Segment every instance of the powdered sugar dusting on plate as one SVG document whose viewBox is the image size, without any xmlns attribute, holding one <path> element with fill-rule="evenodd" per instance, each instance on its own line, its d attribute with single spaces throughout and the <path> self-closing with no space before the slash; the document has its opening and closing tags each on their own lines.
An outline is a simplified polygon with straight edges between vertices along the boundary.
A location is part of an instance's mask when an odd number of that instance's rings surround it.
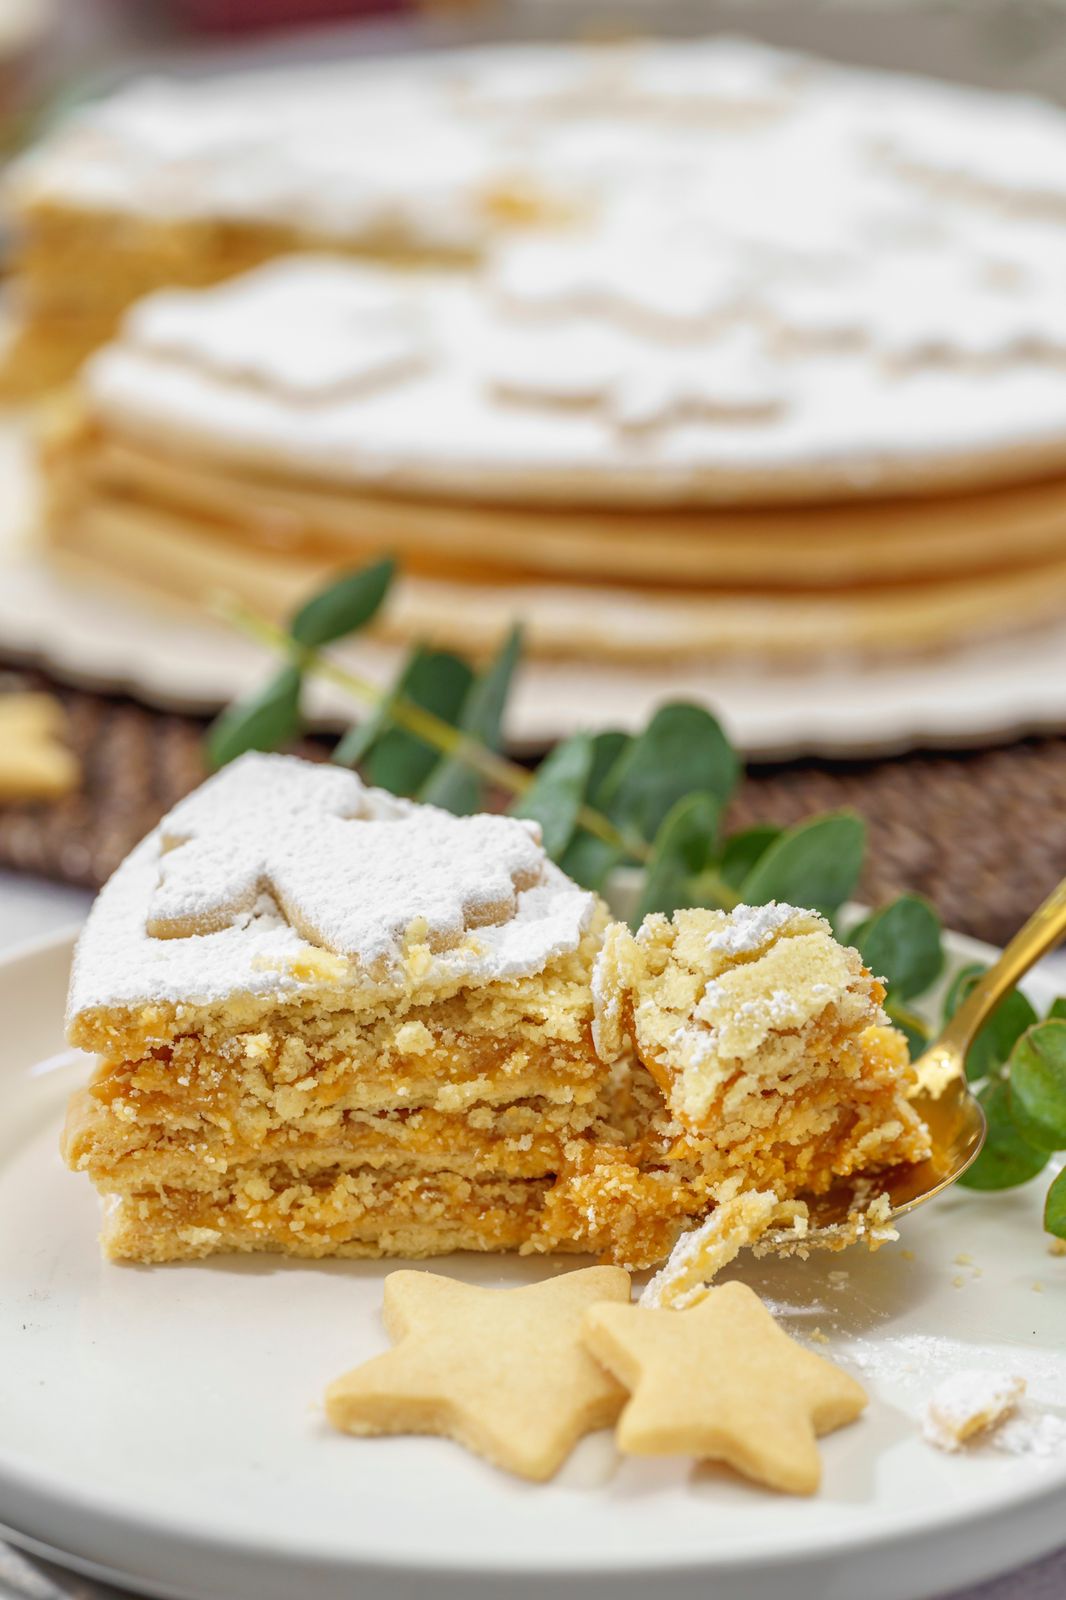
<svg viewBox="0 0 1066 1600">
<path fill-rule="evenodd" d="M 1028 1456 L 1046 1459 L 1066 1455 L 1066 1417 L 1052 1411 L 1040 1411 L 1025 1406 L 994 1431 L 989 1442 L 999 1451 L 1016 1456 Z"/>
</svg>

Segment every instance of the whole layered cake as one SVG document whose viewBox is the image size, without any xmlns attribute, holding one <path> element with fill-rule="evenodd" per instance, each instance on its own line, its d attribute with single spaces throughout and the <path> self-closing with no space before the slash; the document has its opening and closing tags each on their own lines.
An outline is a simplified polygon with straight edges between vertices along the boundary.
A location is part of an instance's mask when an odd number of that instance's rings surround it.
<svg viewBox="0 0 1066 1600">
<path fill-rule="evenodd" d="M 367 788 L 352 773 L 283 757 L 246 756 L 183 801 L 131 855 L 100 894 L 79 944 L 68 1003 L 70 1041 L 97 1056 L 88 1085 L 71 1100 L 63 1153 L 105 1196 L 104 1250 L 117 1260 L 164 1261 L 228 1251 L 272 1250 L 307 1256 L 434 1255 L 458 1250 L 593 1251 L 638 1267 L 664 1259 L 684 1230 L 752 1190 L 777 1202 L 928 1157 L 929 1135 L 908 1100 L 914 1086 L 905 1043 L 881 1011 L 882 988 L 816 914 L 780 906 L 651 918 L 634 936 L 546 858 L 535 825 L 500 816 L 457 817 Z"/>
<path fill-rule="evenodd" d="M 279 615 L 333 570 L 388 547 L 402 554 L 410 578 L 381 624 L 387 634 L 489 651 L 515 614 L 528 619 L 531 650 L 555 658 L 691 663 L 740 652 L 779 657 L 923 649 L 1060 616 L 1066 606 L 1066 326 L 1058 284 L 1066 264 L 1066 116 L 1040 103 L 835 66 L 730 40 L 604 47 L 508 48 L 191 84 L 143 82 L 79 113 L 18 165 L 9 184 L 21 247 L 12 284 L 17 323 L 8 376 L 42 384 L 109 339 L 56 412 L 47 447 L 50 540 L 67 563 L 197 601 L 220 584 Z"/>
</svg>

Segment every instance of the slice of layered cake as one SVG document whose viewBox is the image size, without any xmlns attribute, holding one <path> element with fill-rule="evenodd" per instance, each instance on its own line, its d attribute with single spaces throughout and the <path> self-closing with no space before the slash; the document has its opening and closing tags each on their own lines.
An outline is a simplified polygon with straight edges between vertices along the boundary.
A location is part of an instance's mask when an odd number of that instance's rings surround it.
<svg viewBox="0 0 1066 1600">
<path fill-rule="evenodd" d="M 577 888 L 547 859 L 532 824 L 501 817 L 459 818 L 367 788 L 350 772 L 282 757 L 246 756 L 181 803 L 124 863 L 97 899 L 78 949 L 70 992 L 70 1038 L 101 1059 L 90 1084 L 72 1103 L 65 1138 L 65 1156 L 108 1197 L 103 1247 L 113 1257 L 161 1261 L 223 1250 L 272 1249 L 307 1255 L 425 1254 L 518 1248 L 536 1232 L 541 1204 L 571 1138 L 591 1137 L 608 1107 L 611 1073 L 592 1048 L 589 976 L 604 917 L 593 896 Z"/>
<path fill-rule="evenodd" d="M 502 816 L 457 817 L 367 788 L 351 772 L 276 756 L 245 756 L 176 807 L 102 890 L 79 944 L 70 990 L 70 1040 L 99 1057 L 90 1084 L 71 1101 L 64 1154 L 106 1196 L 105 1251 L 114 1258 L 155 1262 L 233 1250 L 274 1250 L 303 1255 L 432 1255 L 458 1250 L 594 1251 L 635 1267 L 661 1261 L 685 1229 L 752 1190 L 777 1203 L 845 1176 L 925 1158 L 928 1136 L 906 1099 L 910 1072 L 905 1043 L 884 1018 L 881 987 L 818 915 L 780 906 L 649 918 L 635 936 L 547 859 L 535 825 Z"/>
</svg>

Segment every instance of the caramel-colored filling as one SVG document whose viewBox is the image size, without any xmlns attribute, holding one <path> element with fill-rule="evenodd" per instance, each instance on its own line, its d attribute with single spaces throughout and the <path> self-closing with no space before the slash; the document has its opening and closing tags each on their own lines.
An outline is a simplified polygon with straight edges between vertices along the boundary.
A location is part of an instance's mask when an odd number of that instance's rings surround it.
<svg viewBox="0 0 1066 1600">
<path fill-rule="evenodd" d="M 929 1139 L 903 1095 L 911 1074 L 904 1039 L 879 1021 L 880 988 L 851 956 L 842 990 L 793 1027 L 776 1027 L 747 1061 L 707 1055 L 707 1093 L 692 1101 L 692 1057 L 686 1081 L 670 1059 L 670 1041 L 703 992 L 695 970 L 665 947 L 619 1009 L 616 1058 L 610 1066 L 593 1047 L 590 975 L 600 938 L 594 931 L 577 951 L 535 977 L 427 999 L 415 993 L 354 1003 L 333 989 L 289 1000 L 244 996 L 210 1007 L 165 1005 L 89 1013 L 78 1020 L 81 1036 L 107 1048 L 93 1080 L 71 1102 L 63 1152 L 111 1201 L 104 1246 L 118 1258 L 163 1260 L 224 1250 L 277 1250 L 299 1254 L 433 1254 L 461 1248 L 590 1251 L 637 1268 L 662 1260 L 680 1233 L 739 1185 L 784 1196 L 825 1190 L 839 1177 L 925 1158 Z M 611 934 L 620 962 L 641 960 L 644 948 L 619 928 Z"/>
</svg>

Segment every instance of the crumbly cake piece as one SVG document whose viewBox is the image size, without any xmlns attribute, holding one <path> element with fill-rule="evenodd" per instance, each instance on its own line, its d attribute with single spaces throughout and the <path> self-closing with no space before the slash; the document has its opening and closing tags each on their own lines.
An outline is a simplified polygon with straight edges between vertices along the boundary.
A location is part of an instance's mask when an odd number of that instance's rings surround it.
<svg viewBox="0 0 1066 1600">
<path fill-rule="evenodd" d="M 922 1415 L 922 1434 L 928 1442 L 949 1453 L 957 1452 L 971 1439 L 994 1428 L 1014 1412 L 1026 1391 L 1026 1380 L 1019 1376 L 981 1369 L 964 1369 L 953 1374 L 941 1383 L 928 1400 Z"/>
<path fill-rule="evenodd" d="M 618 1059 L 630 1042 L 660 1088 L 689 1148 L 707 1141 L 724 1150 L 756 1134 L 771 1158 L 778 1143 L 805 1144 L 831 1127 L 854 1147 L 857 1165 L 884 1164 L 921 1124 L 899 1094 L 911 1080 L 902 1039 L 883 1010 L 884 986 L 865 968 L 859 954 L 837 942 L 827 921 L 815 912 L 773 902 L 732 912 L 697 909 L 647 917 L 636 935 L 617 923 L 608 930 L 593 976 L 596 1045 L 606 1059 Z M 812 1174 L 812 1188 L 852 1169 L 838 1160 L 832 1173 Z"/>
<path fill-rule="evenodd" d="M 923 1154 L 919 1124 L 897 1094 L 905 1079 L 893 1030 L 875 1024 L 857 1048 L 860 1023 L 880 1024 L 875 985 L 816 917 L 789 911 L 792 935 L 816 939 L 812 958 L 833 1001 L 812 1017 L 800 1051 L 763 1051 L 761 1086 L 743 1092 L 756 1067 L 747 1061 L 725 1093 L 701 1094 L 648 1047 L 670 951 L 664 919 L 651 919 L 636 939 L 545 858 L 536 826 L 503 817 L 458 818 L 368 789 L 350 772 L 286 758 L 246 755 L 176 807 L 126 861 L 99 896 L 77 950 L 70 986 L 69 1038 L 99 1058 L 87 1086 L 71 1098 L 63 1155 L 108 1198 L 103 1248 L 115 1258 L 160 1261 L 227 1250 L 280 1250 L 299 1255 L 435 1254 L 455 1249 L 588 1250 L 639 1266 L 663 1259 L 682 1232 L 751 1181 L 782 1198 L 842 1173 Z M 761 916 L 784 941 L 776 908 L 713 922 L 726 944 Z M 803 982 L 770 963 L 777 983 Z"/>
<path fill-rule="evenodd" d="M 645 1267 L 663 1258 L 686 1225 L 718 1204 L 761 1193 L 784 1199 L 823 1192 L 841 1178 L 923 1160 L 929 1153 L 929 1133 L 906 1097 L 914 1082 L 907 1045 L 881 1008 L 885 989 L 864 967 L 858 953 L 837 943 L 826 920 L 815 913 L 773 903 L 725 912 L 700 909 L 647 917 L 636 935 L 620 923 L 609 926 L 593 971 L 594 1035 L 600 1054 L 614 1062 L 635 1053 L 664 1098 L 644 1122 L 637 1151 L 593 1152 L 582 1170 L 556 1187 L 547 1203 L 560 1236 L 581 1217 L 594 1238 L 625 1237 L 626 1261 Z M 651 1184 L 658 1190 L 659 1211 L 638 1199 Z M 664 1217 L 673 1214 L 673 1236 L 663 1249 Z"/>
</svg>

